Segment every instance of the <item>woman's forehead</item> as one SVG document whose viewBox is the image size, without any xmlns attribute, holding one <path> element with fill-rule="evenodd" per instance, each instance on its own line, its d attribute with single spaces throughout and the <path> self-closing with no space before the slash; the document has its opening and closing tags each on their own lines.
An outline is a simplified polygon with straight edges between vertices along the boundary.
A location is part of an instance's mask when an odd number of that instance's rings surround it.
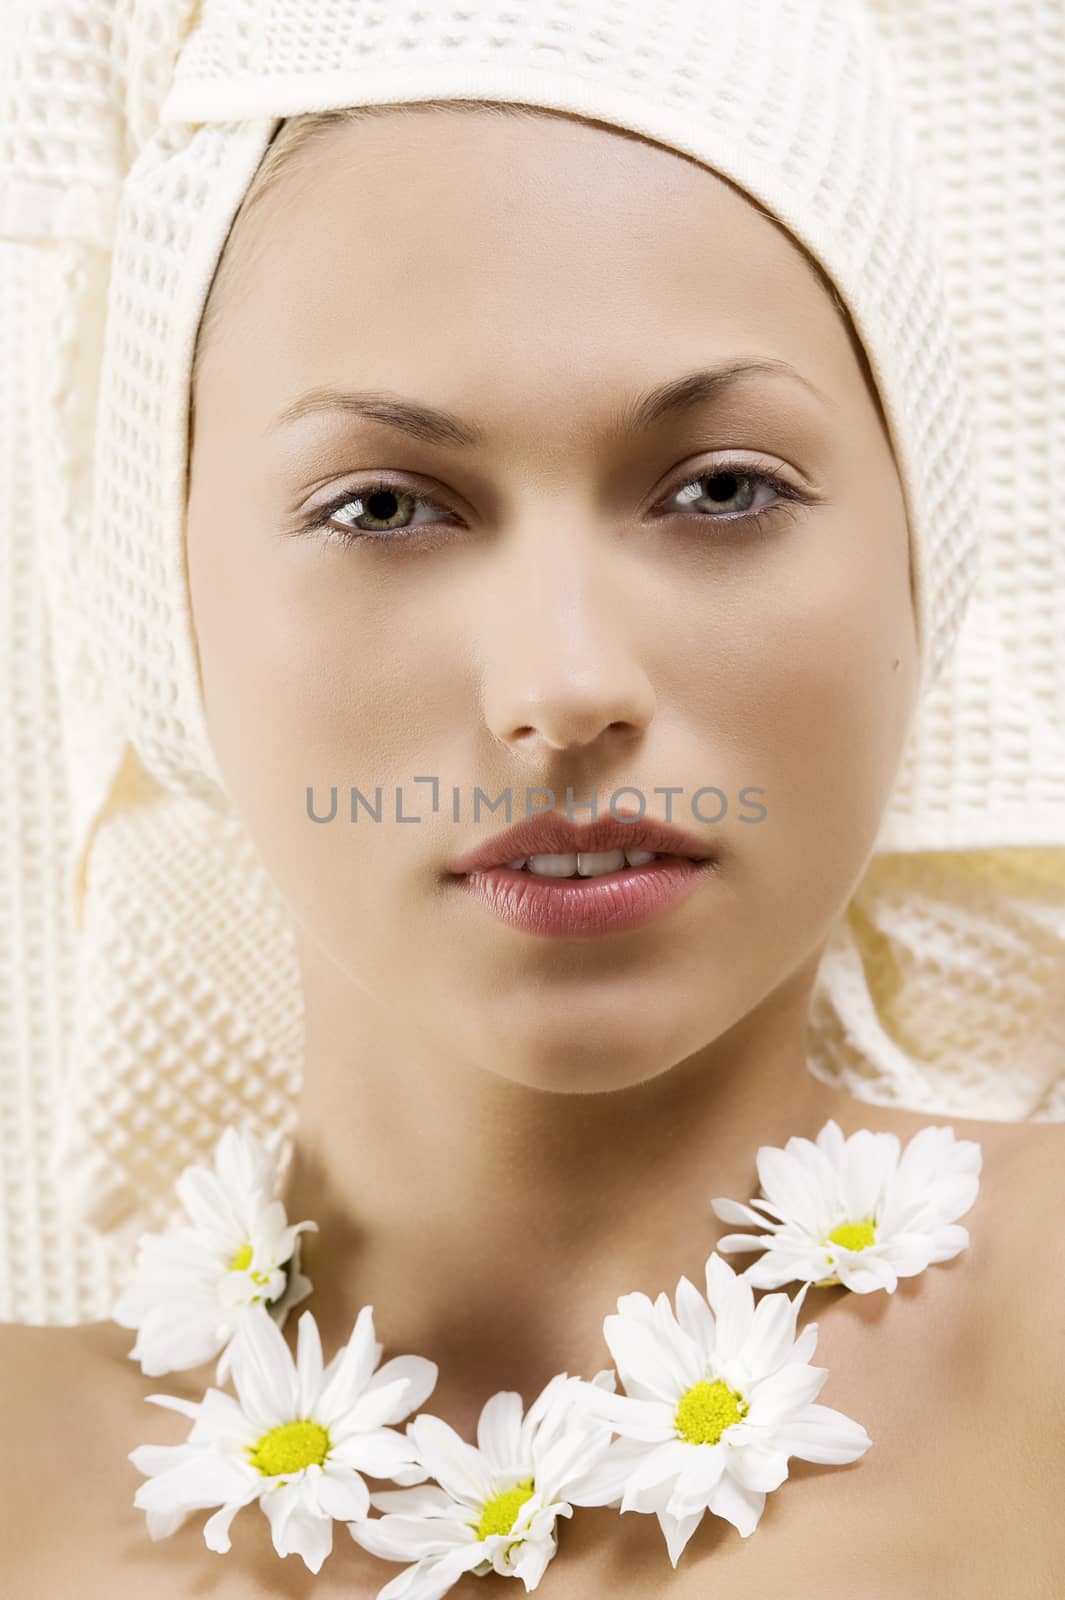
<svg viewBox="0 0 1065 1600">
<path fill-rule="evenodd" d="M 548 377 L 575 365 L 597 365 L 608 349 L 625 365 L 625 351 L 646 352 L 662 341 L 677 349 L 666 370 L 681 372 L 699 364 L 695 354 L 742 355 L 787 361 L 826 390 L 854 357 L 836 306 L 804 251 L 776 221 L 719 175 L 684 156 L 618 130 L 552 115 L 518 119 L 422 108 L 414 117 L 397 111 L 330 127 L 284 163 L 247 218 L 238 220 L 226 250 L 237 258 L 228 284 L 216 284 L 231 363 L 262 363 L 264 329 L 269 328 L 271 390 L 283 379 L 290 392 L 278 404 L 329 378 L 322 368 L 357 363 L 381 375 L 398 356 L 398 343 L 454 370 L 494 367 Z"/>
</svg>

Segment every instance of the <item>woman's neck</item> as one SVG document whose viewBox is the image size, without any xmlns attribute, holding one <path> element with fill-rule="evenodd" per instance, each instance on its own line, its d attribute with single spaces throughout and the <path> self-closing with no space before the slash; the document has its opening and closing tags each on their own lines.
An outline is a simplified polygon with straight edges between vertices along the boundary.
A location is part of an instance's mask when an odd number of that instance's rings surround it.
<svg viewBox="0 0 1065 1600">
<path fill-rule="evenodd" d="M 623 1292 L 671 1292 L 682 1272 L 701 1285 L 704 1261 L 723 1231 L 708 1205 L 715 1194 L 744 1199 L 757 1191 L 757 1147 L 816 1132 L 839 1100 L 805 1066 L 806 1021 L 814 960 L 725 1036 L 634 1088 L 591 1094 L 548 1093 L 448 1059 L 419 1033 L 328 973 L 305 970 L 306 1070 L 294 1151 L 281 1193 L 291 1222 L 313 1217 L 321 1232 L 302 1235 L 303 1261 L 327 1358 L 348 1336 L 360 1306 L 371 1303 L 385 1355 L 416 1353 L 440 1364 L 440 1382 L 427 1406 L 468 1431 L 485 1399 L 500 1388 L 518 1389 L 527 1402 L 556 1371 L 592 1373 L 609 1363 L 601 1322 Z M 286 1333 L 294 1347 L 297 1307 Z"/>
</svg>

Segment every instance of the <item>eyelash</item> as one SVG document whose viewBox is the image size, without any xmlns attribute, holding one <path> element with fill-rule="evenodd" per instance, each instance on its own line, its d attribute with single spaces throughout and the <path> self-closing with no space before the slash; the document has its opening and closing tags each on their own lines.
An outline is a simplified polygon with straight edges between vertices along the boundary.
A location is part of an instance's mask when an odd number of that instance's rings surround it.
<svg viewBox="0 0 1065 1600">
<path fill-rule="evenodd" d="M 432 522 L 412 527 L 376 531 L 330 527 L 330 519 L 357 501 L 363 502 L 364 508 L 358 515 L 366 515 L 365 504 L 375 493 L 385 492 L 408 496 L 419 504 L 453 515 L 442 503 L 430 496 L 405 487 L 400 480 L 384 477 L 346 491 L 318 510 L 311 521 L 298 531 L 304 533 L 317 533 L 323 542 L 349 546 L 364 542 L 401 542 L 409 540 L 425 528 L 434 528 L 439 524 Z M 741 483 L 750 482 L 771 487 L 780 498 L 757 511 L 717 516 L 701 512 L 687 513 L 679 511 L 662 514 L 716 523 L 752 525 L 755 531 L 763 531 L 767 523 L 784 512 L 794 515 L 797 507 L 812 504 L 811 497 L 799 491 L 776 474 L 767 471 L 725 464 L 695 475 L 681 483 L 662 499 L 674 499 L 685 490 L 722 476 L 733 476 Z"/>
</svg>

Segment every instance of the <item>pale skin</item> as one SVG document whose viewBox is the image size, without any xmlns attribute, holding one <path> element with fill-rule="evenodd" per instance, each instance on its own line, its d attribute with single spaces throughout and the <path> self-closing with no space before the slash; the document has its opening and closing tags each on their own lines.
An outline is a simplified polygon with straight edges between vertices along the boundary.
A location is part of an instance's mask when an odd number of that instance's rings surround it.
<svg viewBox="0 0 1065 1600">
<path fill-rule="evenodd" d="M 293 913 L 306 1003 L 306 1075 L 285 1199 L 290 1219 L 317 1219 L 303 1251 L 327 1358 L 369 1302 L 387 1352 L 429 1355 L 442 1373 L 427 1406 L 471 1438 L 480 1406 L 500 1387 L 533 1397 L 552 1375 L 609 1366 L 601 1324 L 620 1293 L 697 1283 L 723 1225 L 708 1198 L 756 1193 L 755 1150 L 837 1122 L 910 1136 L 934 1119 L 983 1144 L 985 1168 L 967 1252 L 884 1295 L 812 1289 L 801 1320 L 821 1324 L 815 1363 L 831 1370 L 821 1399 L 863 1422 L 875 1445 L 854 1467 L 794 1466 L 749 1541 L 709 1514 L 673 1572 L 655 1518 L 579 1509 L 539 1589 L 546 1597 L 707 1595 L 864 1600 L 1049 1595 L 1065 1554 L 1058 1509 L 1065 1484 L 1065 1253 L 1056 1224 L 1060 1131 L 882 1109 L 817 1082 L 804 1066 L 809 999 L 825 940 L 867 865 L 914 710 L 918 668 L 903 491 L 876 396 L 845 324 L 793 240 L 725 181 L 677 153 L 562 113 L 521 121 L 429 108 L 328 130 L 296 158 L 233 239 L 245 262 L 227 290 L 198 374 L 188 516 L 189 574 L 208 724 L 225 782 Z M 146 1594 L 371 1596 L 399 1570 L 359 1551 L 341 1527 L 320 1575 L 275 1555 L 260 1511 L 242 1511 L 226 1558 L 205 1550 L 200 1513 L 162 1545 L 147 1541 L 128 1449 L 185 1438 L 187 1422 L 143 1403 L 152 1391 L 200 1397 L 213 1369 L 147 1380 L 126 1357 L 133 1335 L 106 1322 L 76 1329 L 3 1329 L 5 1417 L 26 1450 L 0 1457 L 18 1593 Z M 447 881 L 448 863 L 506 820 L 430 814 L 420 826 L 346 824 L 347 785 L 419 796 L 412 774 L 437 773 L 443 792 L 551 786 L 563 802 L 633 784 L 659 818 L 675 785 L 674 818 L 720 852 L 720 871 L 681 906 L 642 928 L 587 939 L 538 938 L 506 928 Z M 322 388 L 373 390 L 447 409 L 484 434 L 480 444 L 431 443 L 337 408 L 276 422 L 297 397 Z M 389 514 L 425 528 L 345 546 L 299 530 L 332 499 L 384 475 L 423 499 Z M 621 424 L 640 394 L 697 369 L 744 361 L 786 363 L 793 375 L 754 373 L 639 432 Z M 705 496 L 676 510 L 683 486 L 722 472 L 775 474 L 808 498 L 756 524 Z M 681 810 L 692 791 L 712 782 L 731 797 L 756 784 L 769 796 L 765 822 L 704 824 Z M 310 824 L 303 792 L 341 786 L 339 821 Z M 516 1594 L 504 1579 L 467 1577 L 453 1595 Z"/>
</svg>

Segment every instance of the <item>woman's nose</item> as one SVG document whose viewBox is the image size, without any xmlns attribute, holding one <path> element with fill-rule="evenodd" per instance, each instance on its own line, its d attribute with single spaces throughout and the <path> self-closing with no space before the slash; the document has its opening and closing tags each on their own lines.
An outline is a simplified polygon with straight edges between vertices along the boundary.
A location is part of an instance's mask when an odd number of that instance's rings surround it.
<svg viewBox="0 0 1065 1600">
<path fill-rule="evenodd" d="M 602 552 L 598 561 L 588 552 L 575 555 L 572 549 L 556 563 L 544 552 L 525 564 L 518 584 L 511 578 L 494 605 L 492 661 L 484 670 L 484 716 L 490 731 L 517 753 L 541 756 L 544 750 L 563 751 L 586 747 L 602 738 L 632 740 L 647 729 L 655 712 L 655 695 L 640 654 L 636 626 L 639 594 L 626 595 L 616 574 L 606 579 L 609 552 Z"/>
</svg>

